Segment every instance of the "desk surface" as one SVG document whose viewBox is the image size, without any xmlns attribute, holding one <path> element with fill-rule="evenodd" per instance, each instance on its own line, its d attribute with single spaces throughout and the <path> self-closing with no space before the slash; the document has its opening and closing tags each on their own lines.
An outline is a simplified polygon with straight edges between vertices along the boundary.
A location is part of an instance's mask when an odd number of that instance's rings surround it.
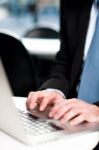
<svg viewBox="0 0 99 150">
<path fill-rule="evenodd" d="M 59 39 L 47 39 L 33 38 L 22 38 L 21 40 L 23 44 L 30 54 L 32 54 L 42 56 L 47 58 L 50 57 L 48 58 L 54 57 L 57 52 L 58 52 L 60 47 L 60 43 Z"/>
<path fill-rule="evenodd" d="M 15 33 L 8 30 L 2 29 L 0 29 L 0 33 L 3 33 L 11 36 L 22 42 L 22 43 L 27 50 L 30 54 L 36 55 L 49 59 L 53 59 L 53 58 L 58 51 L 59 51 L 60 45 L 60 40 L 58 39 L 52 39 L 36 38 L 30 38 L 22 37 Z"/>
<path fill-rule="evenodd" d="M 66 150 L 91 150 L 95 147 L 99 140 L 99 131 L 90 132 L 86 133 L 75 134 L 67 137 L 61 140 L 56 141 L 44 144 L 42 144 L 37 146 L 31 147 L 33 146 L 26 146 L 22 144 L 13 138 L 6 134 L 1 131 L 0 132 L 0 149 L 4 150 L 9 149 L 13 147 L 14 147 L 14 150 L 45 150 L 47 147 L 47 150 L 55 149 L 60 150 L 60 149 L 64 150 L 68 149 Z M 25 103 L 26 99 L 24 98 L 14 98 L 14 100 L 16 107 L 22 109 L 22 110 L 26 110 L 25 105 Z"/>
</svg>

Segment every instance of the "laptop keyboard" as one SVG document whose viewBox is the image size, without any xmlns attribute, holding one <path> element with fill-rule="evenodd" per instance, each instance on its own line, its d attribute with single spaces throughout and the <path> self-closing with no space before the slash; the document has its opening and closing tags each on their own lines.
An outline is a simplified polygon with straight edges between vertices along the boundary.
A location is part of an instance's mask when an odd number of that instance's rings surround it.
<svg viewBox="0 0 99 150">
<path fill-rule="evenodd" d="M 54 132 L 59 130 L 61 129 L 57 127 L 44 120 L 39 119 L 39 118 L 32 115 L 24 111 L 19 111 L 19 114 L 23 123 L 25 131 L 26 134 L 33 135 L 38 135 L 48 133 Z"/>
</svg>

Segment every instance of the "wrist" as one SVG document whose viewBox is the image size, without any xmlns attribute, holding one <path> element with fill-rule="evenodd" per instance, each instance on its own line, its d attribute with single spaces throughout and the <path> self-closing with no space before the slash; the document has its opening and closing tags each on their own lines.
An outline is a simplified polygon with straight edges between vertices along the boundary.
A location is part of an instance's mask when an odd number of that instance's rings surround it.
<svg viewBox="0 0 99 150">
<path fill-rule="evenodd" d="M 51 88 L 47 88 L 49 89 L 45 89 L 49 92 L 56 92 L 60 94 L 63 98 L 64 99 L 66 99 L 66 97 L 63 92 L 57 89 Z"/>
</svg>

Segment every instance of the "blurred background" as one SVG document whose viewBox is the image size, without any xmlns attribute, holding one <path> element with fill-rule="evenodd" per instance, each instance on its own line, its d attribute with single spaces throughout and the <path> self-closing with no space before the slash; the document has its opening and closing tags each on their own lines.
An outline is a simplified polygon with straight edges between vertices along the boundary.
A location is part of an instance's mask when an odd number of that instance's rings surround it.
<svg viewBox="0 0 99 150">
<path fill-rule="evenodd" d="M 23 35 L 29 30 L 33 27 L 37 25 L 43 25 L 50 26 L 56 29 L 57 30 L 59 30 L 59 0 L 0 0 L 0 28 L 7 29 L 13 31 L 18 34 L 21 35 Z"/>
<path fill-rule="evenodd" d="M 44 81 L 48 78 L 53 62 L 56 53 L 59 49 L 60 44 L 59 40 L 60 20 L 60 1 L 58 0 L 0 0 L 0 44 L 2 48 L 0 51 L 1 53 L 1 57 L 5 67 L 13 92 L 15 96 L 27 96 L 29 91 L 37 90 Z M 15 34 L 19 36 L 14 36 Z"/>
</svg>

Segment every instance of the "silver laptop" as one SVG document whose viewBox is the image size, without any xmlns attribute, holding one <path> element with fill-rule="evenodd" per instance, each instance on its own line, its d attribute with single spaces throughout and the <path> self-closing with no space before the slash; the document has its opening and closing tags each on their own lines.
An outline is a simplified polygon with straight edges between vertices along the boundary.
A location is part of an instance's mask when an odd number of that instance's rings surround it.
<svg viewBox="0 0 99 150">
<path fill-rule="evenodd" d="M 98 129 L 96 124 L 83 124 L 79 126 L 73 127 L 68 124 L 65 125 L 64 130 L 62 129 L 60 124 L 58 123 L 60 122 L 56 122 L 53 120 L 47 119 L 45 113 L 41 115 L 41 114 L 35 112 L 34 110 L 34 115 L 21 110 L 18 110 L 15 106 L 14 101 L 13 103 L 12 96 L 13 96 L 11 90 L 9 83 L 7 79 L 6 73 L 5 73 L 3 65 L 0 58 L 0 129 L 13 137 L 14 137 L 23 143 L 28 144 L 34 144 L 32 145 L 49 142 L 61 139 L 67 136 L 72 133 L 77 133 L 82 131 L 89 132 L 90 130 L 92 131 Z"/>
</svg>

